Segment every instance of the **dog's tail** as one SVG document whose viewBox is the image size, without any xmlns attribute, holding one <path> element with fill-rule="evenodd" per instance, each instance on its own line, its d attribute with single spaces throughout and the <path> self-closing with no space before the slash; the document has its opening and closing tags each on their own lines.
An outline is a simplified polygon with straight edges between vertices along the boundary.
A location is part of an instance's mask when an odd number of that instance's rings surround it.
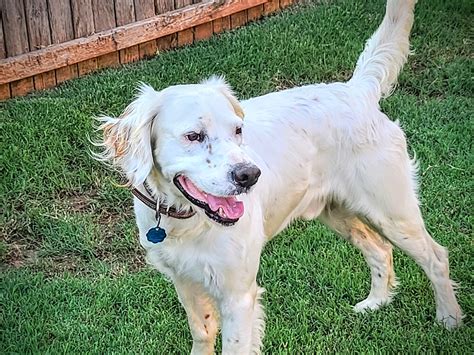
<svg viewBox="0 0 474 355">
<path fill-rule="evenodd" d="M 382 22 L 377 30 L 367 42 L 364 50 L 357 62 L 356 68 L 349 84 L 356 85 L 364 90 L 366 94 L 373 98 L 378 102 L 381 97 L 386 97 L 390 95 L 395 84 L 399 73 L 407 59 L 409 52 L 409 37 L 414 19 L 414 7 L 417 0 L 387 0 L 386 12 Z"/>
</svg>

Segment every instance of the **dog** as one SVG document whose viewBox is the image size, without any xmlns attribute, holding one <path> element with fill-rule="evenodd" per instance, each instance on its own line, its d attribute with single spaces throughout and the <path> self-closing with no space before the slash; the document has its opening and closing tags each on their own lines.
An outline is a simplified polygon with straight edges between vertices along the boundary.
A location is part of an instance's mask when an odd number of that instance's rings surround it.
<svg viewBox="0 0 474 355">
<path fill-rule="evenodd" d="M 392 245 L 399 247 L 420 265 L 432 283 L 435 295 L 437 319 L 448 329 L 461 325 L 462 316 L 449 275 L 447 250 L 433 240 L 425 228 L 417 197 L 417 164 L 408 156 L 404 133 L 397 123 L 390 120 L 379 108 L 380 99 L 390 94 L 409 52 L 409 36 L 414 18 L 415 0 L 388 0 L 383 21 L 366 45 L 351 79 L 344 83 L 309 85 L 272 93 L 240 102 L 222 77 L 213 77 L 198 84 L 172 86 L 158 92 L 148 85 L 142 85 L 137 96 L 120 117 L 98 117 L 103 137 L 96 158 L 110 163 L 126 176 L 135 196 L 134 207 L 141 245 L 147 250 L 147 262 L 171 279 L 187 315 L 193 340 L 192 354 L 213 354 L 219 325 L 222 331 L 222 353 L 227 354 L 260 353 L 264 328 L 264 311 L 260 302 L 263 290 L 255 282 L 261 253 L 266 242 L 279 233 L 294 219 L 318 219 L 341 235 L 361 251 L 370 268 L 372 280 L 369 296 L 354 306 L 355 311 L 374 310 L 390 302 L 396 282 L 392 259 Z"/>
</svg>

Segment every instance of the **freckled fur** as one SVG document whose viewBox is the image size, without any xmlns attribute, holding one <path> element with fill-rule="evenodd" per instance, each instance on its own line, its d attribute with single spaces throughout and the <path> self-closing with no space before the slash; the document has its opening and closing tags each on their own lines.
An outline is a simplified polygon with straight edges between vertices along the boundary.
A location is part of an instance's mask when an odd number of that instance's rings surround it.
<svg viewBox="0 0 474 355">
<path fill-rule="evenodd" d="M 340 234 L 362 252 L 372 274 L 371 290 L 367 298 L 353 307 L 358 313 L 376 309 L 390 301 L 397 282 L 393 268 L 392 245 L 400 247 L 420 265 L 432 282 L 435 293 L 437 319 L 450 329 L 461 324 L 462 314 L 454 294 L 446 250 L 432 239 L 425 227 L 418 204 L 417 163 L 407 155 L 405 135 L 399 126 L 380 111 L 379 99 L 390 94 L 409 51 L 409 35 L 413 20 L 414 0 L 389 0 L 383 22 L 368 42 L 358 61 L 352 79 L 346 83 L 310 85 L 273 93 L 239 102 L 223 79 L 216 76 L 197 85 L 179 85 L 157 92 L 148 86 L 142 86 L 137 98 L 125 111 L 121 118 L 100 117 L 105 140 L 97 144 L 104 150 L 96 155 L 98 159 L 110 162 L 127 176 L 131 184 L 143 190 L 142 183 L 146 179 L 156 198 L 178 208 L 188 209 L 192 205 L 171 182 L 176 174 L 185 174 L 201 190 L 217 196 L 226 195 L 236 187 L 229 178 L 232 167 L 241 163 L 255 163 L 262 172 L 259 182 L 247 193 L 239 196 L 245 207 L 245 213 L 233 227 L 225 227 L 212 222 L 198 207 L 196 216 L 183 221 L 162 216 L 161 225 L 169 236 L 160 244 L 147 242 L 146 232 L 156 225 L 155 213 L 135 198 L 134 205 L 141 245 L 147 250 L 147 262 L 173 281 L 180 300 L 185 308 L 193 340 L 192 354 L 213 354 L 219 323 L 222 330 L 222 353 L 227 354 L 260 353 L 265 324 L 261 299 L 263 291 L 255 282 L 263 245 L 296 218 L 318 219 Z M 208 143 L 196 144 L 185 141 L 185 133 L 203 131 L 208 135 Z M 235 135 L 235 129 L 243 120 L 242 138 Z M 208 170 L 211 152 L 213 168 Z"/>
</svg>

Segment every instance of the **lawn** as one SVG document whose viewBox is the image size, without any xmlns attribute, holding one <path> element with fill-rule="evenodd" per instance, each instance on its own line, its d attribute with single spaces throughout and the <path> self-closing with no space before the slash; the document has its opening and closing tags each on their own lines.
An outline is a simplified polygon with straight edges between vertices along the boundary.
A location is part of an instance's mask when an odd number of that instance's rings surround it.
<svg viewBox="0 0 474 355">
<path fill-rule="evenodd" d="M 160 89 L 172 84 L 196 82 L 212 74 L 224 74 L 242 99 L 298 85 L 348 79 L 365 41 L 380 23 L 384 9 L 383 1 L 348 0 L 298 6 L 249 26 L 179 50 L 163 53 L 153 59 L 98 73 L 66 83 L 59 88 L 0 104 L 0 160 L 2 208 L 0 234 L 1 280 L 0 289 L 1 353 L 143 353 L 182 354 L 190 351 L 191 341 L 184 311 L 179 304 L 172 285 L 144 264 L 131 209 L 131 193 L 118 185 L 118 176 L 90 158 L 88 136 L 92 134 L 93 116 L 103 113 L 118 115 L 131 100 L 138 82 L 144 81 Z M 411 153 L 416 155 L 420 162 L 421 204 L 427 226 L 436 240 L 449 248 L 452 278 L 460 283 L 458 297 L 466 315 L 464 328 L 450 332 L 435 323 L 435 304 L 429 281 L 413 261 L 399 252 L 395 252 L 395 268 L 401 283 L 394 301 L 379 311 L 362 315 L 353 313 L 350 307 L 367 296 L 370 286 L 369 271 L 362 256 L 357 250 L 316 222 L 298 222 L 268 244 L 262 256 L 259 283 L 267 289 L 264 299 L 267 316 L 267 328 L 263 352 L 270 354 L 349 352 L 386 353 L 439 352 L 465 354 L 474 352 L 472 315 L 474 310 L 473 193 L 473 98 L 472 3 L 468 1 L 421 0 L 417 6 L 412 41 L 414 52 L 404 70 L 395 93 L 381 103 L 384 111 L 393 119 L 399 119 L 407 135 Z"/>
</svg>

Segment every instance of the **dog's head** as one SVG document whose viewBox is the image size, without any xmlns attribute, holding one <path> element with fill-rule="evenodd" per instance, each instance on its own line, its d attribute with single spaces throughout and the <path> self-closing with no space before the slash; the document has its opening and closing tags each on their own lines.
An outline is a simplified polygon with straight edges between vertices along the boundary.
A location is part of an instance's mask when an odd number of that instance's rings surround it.
<svg viewBox="0 0 474 355">
<path fill-rule="evenodd" d="M 243 138 L 242 133 L 244 113 L 228 84 L 221 78 L 214 77 L 200 84 L 173 86 L 158 92 L 149 86 L 143 85 L 136 100 L 130 104 L 119 118 L 100 117 L 104 138 L 100 144 L 105 150 L 99 155 L 100 159 L 110 161 L 126 175 L 132 185 L 139 186 L 153 173 L 159 190 L 166 195 L 168 203 L 184 206 L 190 202 L 204 210 L 208 217 L 223 225 L 232 225 L 242 216 L 244 209 L 243 203 L 235 197 L 247 191 L 258 181 L 260 171 L 242 149 Z"/>
</svg>

